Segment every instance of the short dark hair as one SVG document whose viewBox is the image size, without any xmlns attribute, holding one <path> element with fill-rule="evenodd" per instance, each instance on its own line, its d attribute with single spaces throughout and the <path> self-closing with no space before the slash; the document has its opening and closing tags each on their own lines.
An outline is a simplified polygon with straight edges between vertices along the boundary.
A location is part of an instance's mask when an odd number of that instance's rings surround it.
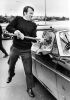
<svg viewBox="0 0 70 100">
<path fill-rule="evenodd" d="M 31 8 L 34 12 L 34 8 L 30 6 L 25 6 L 23 10 L 23 16 L 25 11 L 27 13 L 28 12 L 28 8 Z"/>
</svg>

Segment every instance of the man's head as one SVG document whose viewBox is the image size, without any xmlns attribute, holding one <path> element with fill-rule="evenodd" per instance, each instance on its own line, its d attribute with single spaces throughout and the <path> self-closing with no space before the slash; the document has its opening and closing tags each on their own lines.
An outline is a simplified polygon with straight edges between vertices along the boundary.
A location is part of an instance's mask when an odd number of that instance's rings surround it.
<svg viewBox="0 0 70 100">
<path fill-rule="evenodd" d="M 24 6 L 23 13 L 23 17 L 24 15 L 27 20 L 31 20 L 33 16 L 34 10 L 31 6 L 26 6 L 25 8 Z"/>
</svg>

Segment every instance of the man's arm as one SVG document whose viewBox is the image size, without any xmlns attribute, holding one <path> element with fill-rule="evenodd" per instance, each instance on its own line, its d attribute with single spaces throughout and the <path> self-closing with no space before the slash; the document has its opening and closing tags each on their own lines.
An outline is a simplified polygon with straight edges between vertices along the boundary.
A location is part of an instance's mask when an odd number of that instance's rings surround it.
<svg viewBox="0 0 70 100">
<path fill-rule="evenodd" d="M 18 19 L 18 15 L 6 28 L 7 31 L 14 34 L 13 36 L 17 36 L 17 39 L 22 39 L 23 40 L 24 39 L 24 35 L 18 30 L 16 30 L 17 28 L 16 29 Z"/>
<path fill-rule="evenodd" d="M 2 26 L 0 26 L 0 39 L 2 39 Z"/>
<path fill-rule="evenodd" d="M 2 26 L 0 26 L 0 33 L 2 36 Z"/>
<path fill-rule="evenodd" d="M 18 17 L 19 16 L 15 17 L 13 21 L 9 23 L 9 24 L 6 28 L 7 31 L 11 33 L 15 33 L 13 32 L 17 29 L 16 28 L 17 23 Z"/>
</svg>

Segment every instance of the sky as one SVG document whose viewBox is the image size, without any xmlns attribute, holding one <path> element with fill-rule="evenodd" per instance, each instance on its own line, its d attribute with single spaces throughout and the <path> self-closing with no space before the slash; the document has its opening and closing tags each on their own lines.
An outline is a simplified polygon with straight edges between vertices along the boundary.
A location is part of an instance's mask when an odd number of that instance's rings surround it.
<svg viewBox="0 0 70 100">
<path fill-rule="evenodd" d="M 34 7 L 35 11 L 34 10 L 34 15 L 39 16 L 44 16 L 45 14 L 45 0 L 0 0 L 0 15 L 19 15 L 23 16 L 23 8 L 28 5 L 30 5 L 30 6 Z M 49 16 L 62 16 L 60 17 L 65 16 L 66 17 L 70 17 L 70 11 L 69 13 L 70 5 L 70 0 L 46 0 L 46 15 Z"/>
</svg>

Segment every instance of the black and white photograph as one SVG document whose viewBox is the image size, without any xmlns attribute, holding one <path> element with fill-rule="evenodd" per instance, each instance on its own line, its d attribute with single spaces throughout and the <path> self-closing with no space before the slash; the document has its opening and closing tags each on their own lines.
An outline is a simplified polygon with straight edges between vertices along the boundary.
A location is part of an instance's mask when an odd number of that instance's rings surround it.
<svg viewBox="0 0 70 100">
<path fill-rule="evenodd" d="M 70 10 L 70 0 L 0 0 L 0 100 L 70 100 Z"/>
</svg>

